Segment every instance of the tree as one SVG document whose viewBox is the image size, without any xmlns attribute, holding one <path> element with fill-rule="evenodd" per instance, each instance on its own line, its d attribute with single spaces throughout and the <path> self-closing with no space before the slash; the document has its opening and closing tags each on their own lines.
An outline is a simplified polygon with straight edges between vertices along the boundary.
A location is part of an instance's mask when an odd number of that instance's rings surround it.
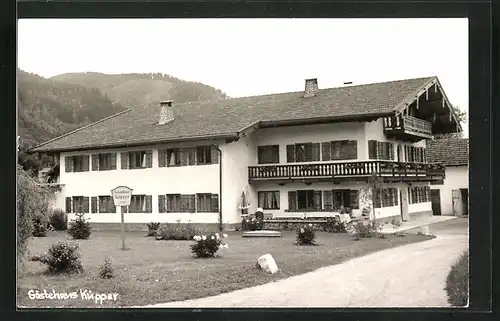
<svg viewBox="0 0 500 321">
<path fill-rule="evenodd" d="M 459 124 L 462 126 L 467 122 L 467 112 L 462 110 L 457 106 L 452 106 L 452 110 L 457 119 Z M 455 132 L 454 133 L 440 134 L 436 137 L 442 139 L 447 138 L 462 138 L 463 136 L 463 132 Z"/>
<path fill-rule="evenodd" d="M 370 175 L 370 176 L 368 180 L 369 185 L 371 189 L 372 212 L 373 215 L 372 220 L 374 223 L 376 219 L 375 206 L 375 201 L 380 195 L 380 190 L 383 183 L 383 181 L 379 173 L 375 171 Z"/>
</svg>

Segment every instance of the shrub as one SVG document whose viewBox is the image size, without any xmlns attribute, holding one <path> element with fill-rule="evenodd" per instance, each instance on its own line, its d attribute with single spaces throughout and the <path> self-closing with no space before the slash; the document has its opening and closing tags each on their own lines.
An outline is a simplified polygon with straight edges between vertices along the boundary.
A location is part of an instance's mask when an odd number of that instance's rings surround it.
<svg viewBox="0 0 500 321">
<path fill-rule="evenodd" d="M 189 223 L 185 225 L 181 224 L 180 221 L 177 221 L 177 224 L 174 226 L 167 224 L 164 225 L 159 228 L 154 237 L 158 240 L 191 240 L 196 234 L 196 229 Z"/>
<path fill-rule="evenodd" d="M 67 230 L 68 219 L 67 215 L 63 210 L 59 209 L 54 209 L 51 216 L 50 220 L 50 224 L 52 225 L 55 230 Z"/>
<path fill-rule="evenodd" d="M 37 215 L 33 220 L 33 231 L 32 235 L 35 237 L 44 237 L 46 236 L 50 226 L 50 224 L 47 219 L 40 215 Z"/>
<path fill-rule="evenodd" d="M 378 235 L 380 227 L 379 227 L 378 223 L 374 222 L 365 223 L 361 221 L 359 221 L 354 227 L 354 231 L 351 231 L 351 235 L 352 233 L 357 241 L 358 240 L 364 238 L 372 238 Z"/>
<path fill-rule="evenodd" d="M 347 232 L 347 223 L 343 222 L 341 222 L 340 217 L 336 216 L 334 217 L 328 217 L 324 226 L 325 231 L 330 232 L 339 233 L 339 232 L 343 233 Z"/>
<path fill-rule="evenodd" d="M 468 301 L 469 277 L 468 265 L 469 263 L 469 254 L 466 250 L 460 257 L 452 266 L 446 280 L 446 285 L 445 289 L 447 293 L 448 298 L 448 302 L 453 306 L 467 306 Z"/>
<path fill-rule="evenodd" d="M 36 184 L 35 180 L 31 177 L 29 173 L 23 170 L 21 166 L 17 166 L 17 194 L 16 198 L 17 212 L 18 217 L 17 222 L 17 238 L 18 254 L 22 256 L 26 253 L 27 240 L 33 235 L 34 229 L 34 222 L 35 218 L 39 218 L 40 221 L 48 222 L 49 207 L 48 200 L 49 191 L 46 189 Z"/>
<path fill-rule="evenodd" d="M 301 228 L 297 231 L 297 244 L 300 245 L 314 245 L 315 243 L 315 232 L 311 223 Z"/>
<path fill-rule="evenodd" d="M 263 227 L 263 223 L 264 225 L 263 219 L 252 216 L 253 217 L 244 218 L 242 221 L 242 230 L 245 231 L 250 231 L 261 230 Z"/>
<path fill-rule="evenodd" d="M 83 271 L 83 265 L 81 261 L 81 256 L 78 244 L 75 244 L 67 242 L 60 242 L 51 246 L 48 251 L 41 255 L 37 255 L 33 256 L 30 260 L 39 262 L 48 265 L 49 272 L 62 273 L 79 273 Z"/>
<path fill-rule="evenodd" d="M 160 223 L 158 222 L 152 222 L 147 224 L 148 230 L 148 232 L 146 236 L 155 236 L 160 227 Z"/>
<path fill-rule="evenodd" d="M 114 269 L 109 258 L 107 257 L 106 257 L 104 262 L 99 268 L 99 277 L 103 279 L 107 279 L 115 277 L 114 276 Z"/>
<path fill-rule="evenodd" d="M 84 218 L 84 213 L 78 213 L 76 214 L 77 218 L 73 219 L 68 230 L 68 234 L 74 238 L 72 239 L 88 239 L 91 233 L 91 226 L 89 222 L 87 222 L 85 216 Z"/>
<path fill-rule="evenodd" d="M 394 228 L 396 228 L 400 226 L 401 226 L 402 223 L 401 220 L 397 219 L 393 219 L 391 222 L 391 224 L 392 224 Z"/>
<path fill-rule="evenodd" d="M 196 257 L 200 258 L 217 257 L 217 251 L 222 248 L 229 248 L 225 240 L 227 238 L 227 234 L 219 235 L 219 233 L 211 233 L 207 235 L 204 234 L 192 236 L 195 242 L 191 247 L 191 251 Z"/>
</svg>

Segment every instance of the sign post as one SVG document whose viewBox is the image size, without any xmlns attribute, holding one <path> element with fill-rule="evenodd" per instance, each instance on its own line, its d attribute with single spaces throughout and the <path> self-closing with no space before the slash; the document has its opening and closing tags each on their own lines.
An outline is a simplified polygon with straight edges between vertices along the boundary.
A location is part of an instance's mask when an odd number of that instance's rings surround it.
<svg viewBox="0 0 500 321">
<path fill-rule="evenodd" d="M 131 201 L 132 189 L 128 187 L 124 186 L 119 186 L 110 191 L 113 198 L 114 205 L 117 207 L 121 214 L 121 232 L 122 246 L 122 250 L 126 250 L 125 239 L 124 217 L 124 213 L 122 207 L 125 206 L 129 206 Z"/>
</svg>

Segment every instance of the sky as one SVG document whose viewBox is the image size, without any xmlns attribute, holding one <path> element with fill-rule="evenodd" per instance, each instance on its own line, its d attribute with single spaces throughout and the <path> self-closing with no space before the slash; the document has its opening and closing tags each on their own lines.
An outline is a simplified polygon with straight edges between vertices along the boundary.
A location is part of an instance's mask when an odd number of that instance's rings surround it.
<svg viewBox="0 0 500 321">
<path fill-rule="evenodd" d="M 46 77 L 72 72 L 97 72 L 113 74 L 128 73 L 164 73 L 184 80 L 200 82 L 220 89 L 231 97 L 236 97 L 304 90 L 304 79 L 317 77 L 320 88 L 339 87 L 345 82 L 360 84 L 430 76 L 438 77 L 451 103 L 468 112 L 468 19 L 435 19 L 100 19 L 20 19 L 18 26 L 18 68 Z M 468 136 L 468 124 L 464 124 L 464 135 Z"/>
</svg>

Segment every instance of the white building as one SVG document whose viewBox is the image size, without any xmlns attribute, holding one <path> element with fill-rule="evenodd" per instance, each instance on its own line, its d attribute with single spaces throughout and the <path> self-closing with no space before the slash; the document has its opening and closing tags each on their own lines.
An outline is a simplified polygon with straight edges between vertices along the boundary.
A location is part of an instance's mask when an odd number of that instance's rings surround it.
<svg viewBox="0 0 500 321">
<path fill-rule="evenodd" d="M 468 168 L 469 152 L 469 142 L 467 138 L 451 138 L 447 139 L 441 139 L 432 141 L 428 141 L 428 160 L 445 165 L 445 179 L 439 181 L 431 182 L 431 198 L 433 211 L 434 215 L 452 215 L 457 216 L 468 215 L 468 182 L 469 172 Z"/>
<path fill-rule="evenodd" d="M 351 208 L 354 216 L 359 215 L 372 204 L 367 180 L 375 171 L 383 181 L 383 189 L 375 200 L 377 218 L 408 220 L 417 215 L 431 215 L 430 182 L 444 178 L 444 167 L 426 162 L 425 142 L 436 133 L 447 133 L 461 130 L 437 77 L 431 77 L 318 90 L 317 79 L 306 80 L 304 91 L 260 96 L 188 103 L 164 102 L 156 106 L 133 108 L 48 141 L 36 147 L 34 151 L 54 156 L 60 161 L 60 174 L 55 182 L 61 186 L 54 204 L 71 214 L 80 209 L 86 213 L 92 223 L 111 228 L 119 225 L 120 215 L 113 205 L 110 190 L 122 184 L 133 189 L 133 197 L 125 222 L 144 228 L 148 222 L 186 222 L 231 228 L 241 223 L 240 200 L 243 191 L 247 192 L 252 214 L 258 206 L 277 217 L 293 217 L 306 215 L 310 217 L 330 216 L 341 206 Z"/>
</svg>

